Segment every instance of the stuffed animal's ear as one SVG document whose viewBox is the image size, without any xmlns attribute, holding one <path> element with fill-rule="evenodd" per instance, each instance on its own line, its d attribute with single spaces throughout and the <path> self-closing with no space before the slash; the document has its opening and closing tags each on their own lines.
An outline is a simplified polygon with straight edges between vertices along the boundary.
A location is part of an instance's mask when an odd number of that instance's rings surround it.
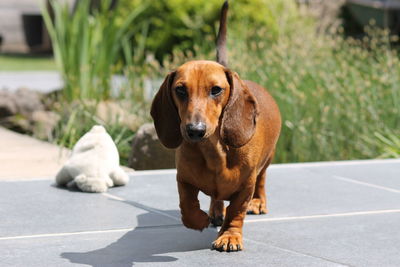
<svg viewBox="0 0 400 267">
<path fill-rule="evenodd" d="M 231 147 L 237 148 L 242 146 L 249 142 L 255 132 L 256 126 L 256 121 L 258 114 L 258 108 L 257 101 L 243 81 L 241 81 L 237 73 L 227 70 L 226 73 L 227 78 L 230 85 L 230 94 L 228 102 L 224 108 L 221 121 L 220 134 L 222 142 Z"/>
<path fill-rule="evenodd" d="M 173 82 L 175 76 L 175 72 L 170 72 L 172 73 L 168 74 L 156 95 L 152 103 L 151 110 L 151 115 L 154 121 L 155 128 L 158 136 L 162 144 L 166 147 L 171 149 L 176 148 L 181 144 L 182 140 L 182 136 L 180 130 L 180 120 L 178 112 L 176 107 L 173 101 L 172 96 L 171 86 Z"/>
</svg>

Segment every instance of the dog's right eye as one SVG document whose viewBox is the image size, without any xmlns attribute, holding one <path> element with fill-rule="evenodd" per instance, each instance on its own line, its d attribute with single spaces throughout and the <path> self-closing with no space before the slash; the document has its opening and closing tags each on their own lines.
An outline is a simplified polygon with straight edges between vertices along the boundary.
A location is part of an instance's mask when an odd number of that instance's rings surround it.
<svg viewBox="0 0 400 267">
<path fill-rule="evenodd" d="M 185 98 L 186 98 L 188 94 L 187 95 L 187 91 L 185 87 L 183 86 L 179 86 L 175 88 L 175 91 L 178 97 Z"/>
</svg>

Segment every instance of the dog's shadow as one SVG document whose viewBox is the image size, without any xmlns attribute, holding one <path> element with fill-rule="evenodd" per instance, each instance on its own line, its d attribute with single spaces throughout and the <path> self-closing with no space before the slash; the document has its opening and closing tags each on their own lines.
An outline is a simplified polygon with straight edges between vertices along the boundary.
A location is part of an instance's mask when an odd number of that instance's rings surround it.
<svg viewBox="0 0 400 267">
<path fill-rule="evenodd" d="M 216 228 L 208 228 L 201 232 L 187 229 L 180 224 L 150 227 L 146 224 L 150 219 L 154 219 L 154 213 L 148 212 L 137 216 L 138 224 L 136 228 L 126 233 L 116 241 L 102 248 L 86 252 L 63 252 L 60 257 L 67 259 L 72 263 L 83 264 L 94 266 L 131 266 L 138 262 L 171 262 L 179 260 L 175 257 L 161 254 L 177 252 L 185 252 L 211 248 L 211 242 L 216 238 L 217 234 Z M 165 213 L 174 214 L 179 214 L 179 211 L 164 211 Z M 101 233 L 106 237 L 116 233 Z"/>
</svg>

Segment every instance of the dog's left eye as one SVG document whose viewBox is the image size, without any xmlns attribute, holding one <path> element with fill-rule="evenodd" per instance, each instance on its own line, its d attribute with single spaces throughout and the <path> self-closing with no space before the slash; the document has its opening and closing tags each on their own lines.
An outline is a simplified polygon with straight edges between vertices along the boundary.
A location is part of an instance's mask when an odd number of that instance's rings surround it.
<svg viewBox="0 0 400 267">
<path fill-rule="evenodd" d="M 223 90 L 222 88 L 218 86 L 214 86 L 213 88 L 212 86 L 211 92 L 211 96 L 215 97 L 220 95 L 221 94 Z"/>
</svg>

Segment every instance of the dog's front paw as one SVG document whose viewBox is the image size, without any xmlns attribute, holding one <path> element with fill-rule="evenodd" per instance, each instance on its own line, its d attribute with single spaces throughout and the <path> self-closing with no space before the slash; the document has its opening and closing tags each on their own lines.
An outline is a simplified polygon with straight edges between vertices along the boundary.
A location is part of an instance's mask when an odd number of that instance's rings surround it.
<svg viewBox="0 0 400 267">
<path fill-rule="evenodd" d="M 219 251 L 229 252 L 233 252 L 240 251 L 243 249 L 242 236 L 240 233 L 229 233 L 225 232 L 215 240 L 212 244 L 212 248 Z"/>
<path fill-rule="evenodd" d="M 250 202 L 247 209 L 247 214 L 257 214 L 255 215 L 262 214 L 266 214 L 268 211 L 266 207 L 266 202 L 259 198 L 255 198 L 250 201 Z"/>
<path fill-rule="evenodd" d="M 208 216 L 204 211 L 200 210 L 186 214 L 182 214 L 182 221 L 184 225 L 188 228 L 189 228 L 202 231 L 203 229 L 208 227 L 210 223 L 210 220 Z"/>
</svg>

